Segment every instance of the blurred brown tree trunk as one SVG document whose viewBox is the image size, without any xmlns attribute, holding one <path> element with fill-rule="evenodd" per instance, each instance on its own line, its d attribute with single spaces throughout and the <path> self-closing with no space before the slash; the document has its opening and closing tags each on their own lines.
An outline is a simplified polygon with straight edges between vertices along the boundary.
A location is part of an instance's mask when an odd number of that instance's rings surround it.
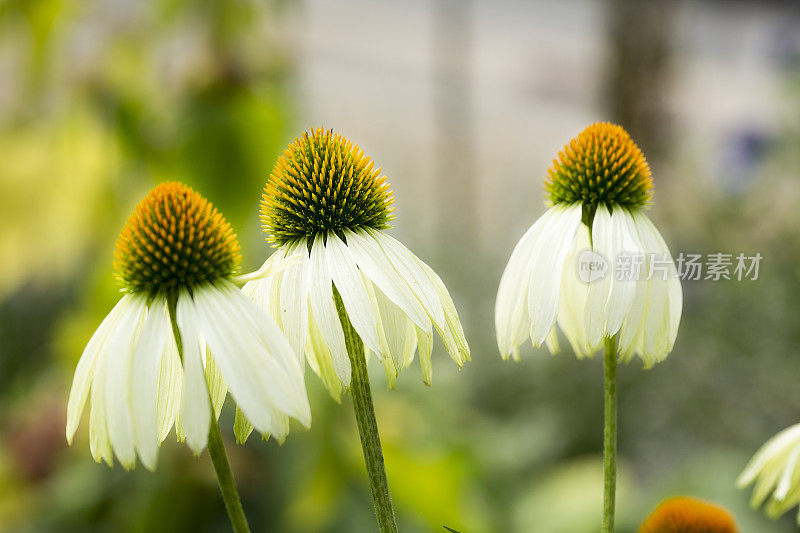
<svg viewBox="0 0 800 533">
<path fill-rule="evenodd" d="M 649 158 L 659 158 L 663 154 L 668 133 L 669 117 L 667 106 L 667 92 L 669 88 L 670 60 L 676 14 L 681 2 L 674 0 L 607 0 L 610 58 L 606 94 L 607 101 L 612 119 L 627 129 Z"/>
</svg>

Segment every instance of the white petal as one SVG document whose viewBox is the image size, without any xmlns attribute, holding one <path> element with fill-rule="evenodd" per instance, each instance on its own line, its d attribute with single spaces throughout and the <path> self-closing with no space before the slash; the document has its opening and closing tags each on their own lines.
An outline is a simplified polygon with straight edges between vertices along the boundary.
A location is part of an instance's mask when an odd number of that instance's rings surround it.
<svg viewBox="0 0 800 533">
<path fill-rule="evenodd" d="M 144 466 L 150 470 L 154 470 L 157 462 L 157 454 L 160 437 L 158 413 L 159 383 L 159 374 L 162 358 L 167 348 L 168 337 L 171 333 L 171 325 L 168 317 L 166 299 L 159 297 L 154 300 L 149 307 L 133 355 L 131 380 L 130 384 L 132 419 L 136 448 Z"/>
<path fill-rule="evenodd" d="M 182 381 L 182 370 L 181 363 L 174 337 L 170 331 L 167 336 L 166 346 L 161 361 L 159 376 L 158 414 L 159 426 L 159 442 L 163 441 L 169 433 L 172 427 L 176 423 L 181 403 Z"/>
<path fill-rule="evenodd" d="M 645 362 L 645 366 L 649 367 L 663 359 L 670 351 L 670 308 L 669 279 L 663 279 L 661 273 L 656 272 L 647 282 L 647 290 L 646 305 L 642 327 L 642 345 L 641 356 Z M 658 261 L 662 261 L 663 247 L 663 242 L 655 229 L 645 215 L 636 211 L 633 215 L 640 240 L 648 254 L 648 262 L 652 260 L 654 253 Z M 674 271 L 674 264 L 669 256 L 670 277 Z"/>
<path fill-rule="evenodd" d="M 531 317 L 531 336 L 534 346 L 540 346 L 554 326 L 558 312 L 561 283 L 565 260 L 574 243 L 577 230 L 581 223 L 582 209 L 579 203 L 571 206 L 561 208 L 557 211 L 548 211 L 544 216 L 551 212 L 551 222 L 544 228 L 535 245 L 533 252 L 534 260 L 532 265 L 528 298 L 528 310 Z"/>
<path fill-rule="evenodd" d="M 333 356 L 334 367 L 339 378 L 345 386 L 349 386 L 351 369 L 345 345 L 344 335 L 333 298 L 331 277 L 328 269 L 323 240 L 321 236 L 317 236 L 313 244 L 309 265 L 309 280 L 308 284 L 311 306 L 321 334 Z"/>
<path fill-rule="evenodd" d="M 227 394 L 227 385 L 210 350 L 205 346 L 205 342 L 201 342 L 201 354 L 204 354 L 203 360 L 207 384 L 212 405 L 214 411 L 215 419 L 219 419 Z"/>
<path fill-rule="evenodd" d="M 302 240 L 287 252 L 291 256 L 300 258 L 283 272 L 280 285 L 280 302 L 281 326 L 295 353 L 302 367 L 304 363 L 303 353 L 308 333 L 308 306 L 307 285 L 309 260 L 306 241 Z"/>
<path fill-rule="evenodd" d="M 460 366 L 465 362 L 470 360 L 470 351 L 453 301 L 446 287 L 440 277 L 430 267 L 417 257 L 412 255 L 413 258 L 419 265 L 428 277 L 431 283 L 434 287 L 437 293 L 445 315 L 445 323 L 443 328 L 439 332 L 443 339 L 448 351 L 455 362 Z"/>
<path fill-rule="evenodd" d="M 559 326 L 567 338 L 576 356 L 580 358 L 593 355 L 599 346 L 590 346 L 587 340 L 587 335 L 585 317 L 585 310 L 589 289 L 589 284 L 582 281 L 578 272 L 578 258 L 581 253 L 590 248 L 591 242 L 588 228 L 582 223 L 577 231 L 575 243 L 565 261 L 562 279 L 561 297 L 559 306 L 558 319 Z"/>
<path fill-rule="evenodd" d="M 641 341 L 646 309 L 647 295 L 647 276 L 648 272 L 647 251 L 639 236 L 633 215 L 624 218 L 628 233 L 632 235 L 634 242 L 639 245 L 638 254 L 645 259 L 635 282 L 635 289 L 631 307 L 622 323 L 618 339 L 618 350 L 623 361 L 630 360 L 634 353 L 642 351 Z"/>
<path fill-rule="evenodd" d="M 345 234 L 348 247 L 361 271 L 393 302 L 422 329 L 431 332 L 431 321 L 425 309 L 395 268 L 378 241 L 368 234 L 356 233 L 346 229 Z"/>
<path fill-rule="evenodd" d="M 91 399 L 90 422 L 89 432 L 90 436 L 90 450 L 93 457 L 96 462 L 105 461 L 109 466 L 113 466 L 113 455 L 106 420 L 105 386 L 106 378 L 106 363 L 105 358 L 101 356 L 97 361 L 94 374 L 94 378 L 91 390 Z"/>
<path fill-rule="evenodd" d="M 783 472 L 774 492 L 774 498 L 778 500 L 784 500 L 791 488 L 791 482 L 795 472 L 800 456 L 800 446 L 796 446 L 791 452 L 786 460 Z"/>
<path fill-rule="evenodd" d="M 442 329 L 446 329 L 444 312 L 438 293 L 425 272 L 416 260 L 414 255 L 403 245 L 391 237 L 377 230 L 367 229 L 368 233 L 378 242 L 395 269 L 411 290 L 435 325 Z"/>
<path fill-rule="evenodd" d="M 386 296 L 382 291 L 369 287 L 372 291 L 375 297 L 376 304 L 379 310 L 381 323 L 393 364 L 396 369 L 400 369 L 404 366 L 404 362 L 407 328 L 407 322 L 410 320 L 405 313 Z"/>
<path fill-rule="evenodd" d="M 533 261 L 533 248 L 542 230 L 547 224 L 550 216 L 541 216 L 527 231 L 516 245 L 501 278 L 495 308 L 495 322 L 498 345 L 502 357 L 507 359 L 516 348 L 526 340 L 530 332 L 530 316 L 527 311 L 528 291 Z M 557 208 L 551 208 L 549 212 Z"/>
<path fill-rule="evenodd" d="M 269 433 L 275 430 L 273 413 L 275 409 L 296 418 L 306 425 L 310 424 L 310 411 L 305 391 L 302 369 L 288 341 L 271 318 L 240 293 L 231 283 L 221 283 L 216 286 L 206 287 L 195 292 L 195 311 L 200 331 L 204 335 L 234 399 L 257 430 L 262 433 Z"/>
<path fill-rule="evenodd" d="M 736 483 L 739 488 L 743 488 L 753 482 L 768 462 L 784 450 L 796 446 L 800 446 L 800 424 L 796 424 L 781 431 L 768 440 L 754 455 L 738 478 Z"/>
<path fill-rule="evenodd" d="M 341 399 L 342 383 L 336 373 L 334 366 L 333 357 L 330 350 L 324 340 L 314 318 L 313 313 L 309 313 L 309 334 L 306 346 L 306 353 L 309 364 L 313 370 L 319 377 L 336 402 L 340 403 Z"/>
<path fill-rule="evenodd" d="M 130 304 L 131 296 L 125 294 L 104 319 L 90 339 L 81 356 L 76 368 L 68 401 L 66 433 L 67 441 L 71 444 L 87 399 L 94 376 L 98 358 L 105 348 L 111 335 L 124 311 Z"/>
<path fill-rule="evenodd" d="M 235 411 L 234 432 L 237 444 L 244 444 L 254 429 L 252 425 L 238 406 L 237 406 Z"/>
<path fill-rule="evenodd" d="M 666 243 L 658 230 L 649 218 L 642 214 L 641 217 L 642 224 L 648 226 L 658 253 L 669 258 L 668 285 L 669 313 L 669 336 L 668 351 L 672 351 L 671 350 L 676 338 L 682 311 L 682 290 L 679 277 L 671 254 Z"/>
<path fill-rule="evenodd" d="M 113 335 L 109 342 L 106 357 L 106 377 L 105 386 L 106 422 L 112 447 L 121 464 L 127 469 L 134 468 L 136 461 L 135 443 L 131 411 L 131 395 L 130 384 L 132 369 L 132 357 L 137 337 L 146 315 L 146 300 L 141 297 L 134 297 L 131 301 L 131 305 L 125 310 Z"/>
<path fill-rule="evenodd" d="M 604 335 L 610 337 L 617 334 L 620 329 L 625 318 L 631 310 L 636 294 L 636 280 L 625 279 L 615 272 L 618 258 L 624 255 L 632 258 L 637 256 L 642 257 L 643 249 L 638 237 L 638 233 L 632 230 L 630 223 L 634 220 L 627 209 L 619 207 L 614 209 L 611 218 L 611 223 L 613 239 L 611 252 L 607 259 L 611 262 L 608 275 L 611 280 L 611 288 L 606 308 L 606 324 Z"/>
<path fill-rule="evenodd" d="M 432 334 L 417 328 L 417 336 L 419 347 L 419 354 L 422 373 L 424 383 L 429 386 L 431 385 L 432 377 L 432 363 L 431 359 L 432 347 Z"/>
<path fill-rule="evenodd" d="M 180 424 L 185 436 L 187 445 L 197 454 L 201 453 L 207 444 L 212 414 L 209 392 L 203 370 L 200 343 L 200 332 L 195 328 L 198 321 L 192 299 L 188 294 L 181 294 L 178 299 L 177 310 L 177 320 L 182 342 L 183 387 L 181 397 Z"/>
<path fill-rule="evenodd" d="M 354 328 L 366 346 L 373 351 L 380 354 L 384 350 L 379 337 L 378 326 L 375 313 L 360 272 L 355 261 L 345 245 L 333 232 L 327 235 L 325 254 L 328 265 L 328 270 L 344 304 L 348 316 Z"/>
<path fill-rule="evenodd" d="M 602 341 L 606 333 L 607 306 L 611 289 L 613 274 L 611 270 L 614 264 L 614 231 L 611 214 L 606 206 L 601 203 L 597 208 L 592 224 L 592 251 L 602 256 L 609 268 L 605 275 L 589 284 L 588 296 L 586 303 L 585 316 L 588 344 L 593 345 Z"/>
</svg>

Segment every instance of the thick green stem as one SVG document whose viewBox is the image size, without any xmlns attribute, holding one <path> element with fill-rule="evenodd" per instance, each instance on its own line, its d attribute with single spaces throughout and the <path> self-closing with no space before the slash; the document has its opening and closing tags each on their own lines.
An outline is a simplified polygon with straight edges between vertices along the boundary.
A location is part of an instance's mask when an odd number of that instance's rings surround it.
<svg viewBox="0 0 800 533">
<path fill-rule="evenodd" d="M 605 339 L 604 376 L 604 447 L 603 451 L 604 479 L 604 499 L 602 533 L 612 533 L 614 528 L 616 477 L 617 429 L 617 354 L 616 337 L 610 337 Z"/>
<path fill-rule="evenodd" d="M 340 295 L 334 286 L 334 298 L 344 333 L 346 346 L 351 363 L 352 375 L 350 388 L 372 496 L 375 511 L 380 533 L 397 533 L 397 528 L 385 470 L 381 444 L 379 437 L 370 388 L 363 342 L 351 324 Z"/>
<path fill-rule="evenodd" d="M 214 415 L 213 405 L 211 408 L 211 421 L 207 446 L 215 471 L 222 496 L 234 533 L 250 533 L 250 531 L 227 457 L 218 424 Z M 176 312 L 177 297 L 169 297 L 168 306 L 173 333 L 181 360 L 183 360 L 183 351 L 181 335 L 177 325 Z M 209 406 L 211 401 L 209 396 Z"/>
</svg>

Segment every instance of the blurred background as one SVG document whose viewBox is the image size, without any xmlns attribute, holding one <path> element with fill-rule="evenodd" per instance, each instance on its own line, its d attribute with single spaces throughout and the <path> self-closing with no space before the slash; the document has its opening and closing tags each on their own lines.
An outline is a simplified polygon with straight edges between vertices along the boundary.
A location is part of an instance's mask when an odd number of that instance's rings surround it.
<svg viewBox="0 0 800 533">
<path fill-rule="evenodd" d="M 246 269 L 256 269 L 270 252 L 257 218 L 260 189 L 282 147 L 311 125 L 333 128 L 359 143 L 389 177 L 397 198 L 394 234 L 439 272 L 457 301 L 474 359 L 459 372 L 437 344 L 432 388 L 423 386 L 418 364 L 401 374 L 397 391 L 387 391 L 381 368 L 373 368 L 376 409 L 401 531 L 521 532 L 576 533 L 598 531 L 601 511 L 602 360 L 578 361 L 568 350 L 555 357 L 526 346 L 521 363 L 501 362 L 494 342 L 493 307 L 498 280 L 515 243 L 544 209 L 541 183 L 556 152 L 591 121 L 612 120 L 626 127 L 646 153 L 654 172 L 655 202 L 650 213 L 674 252 L 763 254 L 758 281 L 685 281 L 685 310 L 675 350 L 664 363 L 645 371 L 638 360 L 620 369 L 620 455 L 618 532 L 633 532 L 649 511 L 667 495 L 690 494 L 728 506 L 745 532 L 795 531 L 793 512 L 774 523 L 748 508 L 749 491 L 736 491 L 733 482 L 752 453 L 771 435 L 800 419 L 800 7 L 771 1 L 505 0 L 152 0 L 0 0 L 0 530 L 16 532 L 127 531 L 227 531 L 229 527 L 210 463 L 168 437 L 156 473 L 95 465 L 89 453 L 86 420 L 70 449 L 64 439 L 66 401 L 75 365 L 92 332 L 119 297 L 111 262 L 116 235 L 134 205 L 157 182 L 181 179 L 215 202 L 241 235 Z M 283 446 L 252 437 L 244 447 L 233 444 L 231 402 L 223 413 L 223 433 L 254 532 L 367 532 L 375 529 L 350 399 L 337 406 L 311 372 L 307 380 L 314 419 L 310 432 L 296 425 Z"/>
</svg>

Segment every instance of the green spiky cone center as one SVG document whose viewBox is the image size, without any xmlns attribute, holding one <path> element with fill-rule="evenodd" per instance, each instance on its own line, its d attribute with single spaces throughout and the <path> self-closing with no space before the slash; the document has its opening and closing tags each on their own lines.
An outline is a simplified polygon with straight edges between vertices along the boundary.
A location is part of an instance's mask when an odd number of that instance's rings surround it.
<svg viewBox="0 0 800 533">
<path fill-rule="evenodd" d="M 334 232 L 340 235 L 344 229 L 356 230 L 363 228 L 386 229 L 392 217 L 392 194 L 385 177 L 380 176 L 380 169 L 375 169 L 371 160 L 354 143 L 329 130 L 316 129 L 305 133 L 286 149 L 276 163 L 264 189 L 261 206 L 261 219 L 270 241 L 278 245 L 303 238 L 312 238 L 316 235 Z"/>
</svg>

